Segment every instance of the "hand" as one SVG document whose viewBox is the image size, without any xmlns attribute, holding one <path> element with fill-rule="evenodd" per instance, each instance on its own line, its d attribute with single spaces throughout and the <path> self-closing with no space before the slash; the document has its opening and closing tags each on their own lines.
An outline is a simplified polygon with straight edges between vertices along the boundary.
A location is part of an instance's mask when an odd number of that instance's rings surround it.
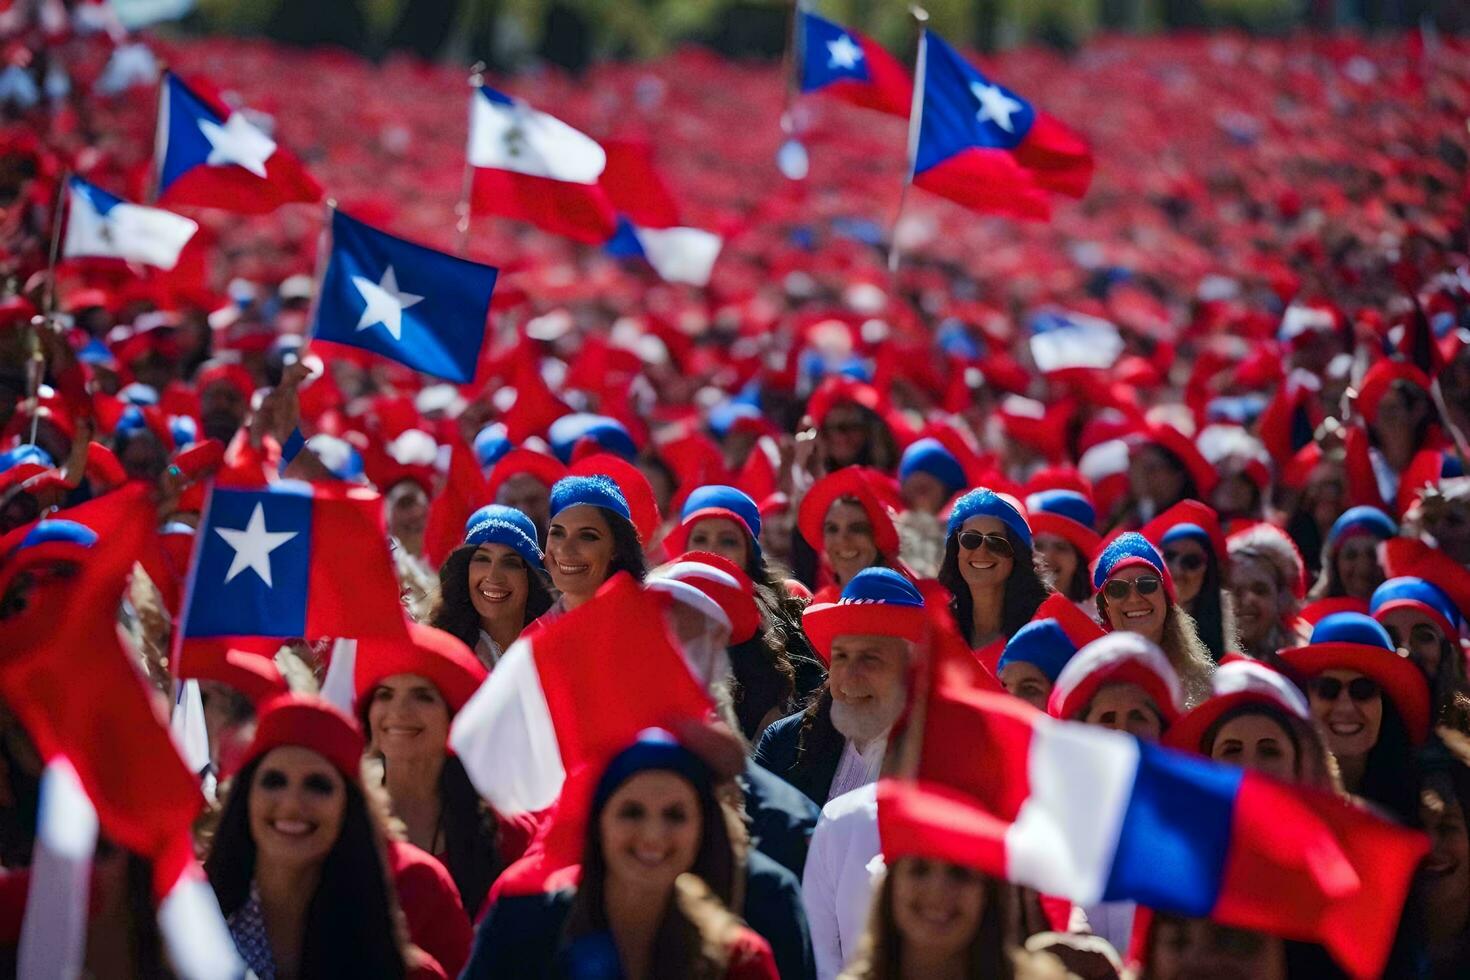
<svg viewBox="0 0 1470 980">
<path fill-rule="evenodd" d="M 251 426 L 253 439 L 265 434 L 270 434 L 280 443 L 284 444 L 298 424 L 300 415 L 299 386 L 310 374 L 310 369 L 298 361 L 284 368 L 280 384 L 271 390 L 263 397 Z"/>
</svg>

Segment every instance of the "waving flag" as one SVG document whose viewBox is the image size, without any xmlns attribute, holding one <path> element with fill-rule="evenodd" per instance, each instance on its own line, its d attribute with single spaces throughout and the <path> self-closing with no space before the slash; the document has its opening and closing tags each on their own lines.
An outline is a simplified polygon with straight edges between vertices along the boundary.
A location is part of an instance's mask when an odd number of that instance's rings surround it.
<svg viewBox="0 0 1470 980">
<path fill-rule="evenodd" d="M 926 31 L 921 39 L 918 73 L 922 90 L 916 140 L 911 152 L 913 184 L 978 211 L 995 212 L 1023 218 L 1045 219 L 1050 215 L 1049 191 L 1081 198 L 1090 182 L 1094 162 L 1089 148 L 1079 136 L 1020 96 L 987 78 L 937 36 Z"/>
<path fill-rule="evenodd" d="M 483 342 L 491 298 L 499 272 L 496 268 L 436 251 L 390 235 L 335 210 L 332 214 L 332 248 L 313 324 L 313 337 L 371 351 L 427 374 L 460 383 L 473 381 Z"/>
<path fill-rule="evenodd" d="M 607 166 L 599 182 L 618 215 L 617 231 L 604 247 L 617 258 L 643 258 L 666 281 L 702 286 L 707 284 L 724 242 L 720 235 L 700 229 L 683 225 L 677 201 L 653 163 L 651 148 L 644 143 L 619 139 L 607 144 Z"/>
<path fill-rule="evenodd" d="M 599 182 L 608 161 L 603 146 L 555 117 L 536 110 L 489 87 L 481 87 L 472 94 L 468 160 L 473 169 L 472 211 L 523 220 L 546 230 L 594 245 L 606 242 L 616 231 L 616 216 Z"/>
<path fill-rule="evenodd" d="M 797 13 L 800 49 L 799 66 L 801 91 L 829 94 L 852 104 L 907 118 L 911 110 L 912 84 L 905 69 L 895 58 L 869 38 L 809 12 L 800 9 Z"/>
<path fill-rule="evenodd" d="M 1032 357 L 1038 369 L 1047 375 L 1069 370 L 1104 370 L 1112 367 L 1122 352 L 1124 344 L 1116 326 L 1107 320 L 1063 310 L 1049 309 L 1037 313 L 1030 318 L 1031 335 L 1029 344 Z"/>
<path fill-rule="evenodd" d="M 170 270 L 177 264 L 180 253 L 198 229 L 196 222 L 165 210 L 128 203 L 77 177 L 68 180 L 67 226 L 62 252 L 64 258 L 96 257 L 114 258 Z"/>
<path fill-rule="evenodd" d="M 155 161 L 158 172 L 158 203 L 209 207 L 245 214 L 267 213 L 286 203 L 320 201 L 322 189 L 298 160 L 250 121 L 245 113 L 208 102 L 171 73 L 166 73 L 161 86 Z"/>
<path fill-rule="evenodd" d="M 1427 849 L 1426 838 L 1320 792 L 1277 782 L 1254 772 L 1158 748 L 1117 732 L 1051 719 L 1022 702 L 948 677 L 940 666 L 937 686 L 924 708 L 921 755 L 915 780 L 884 780 L 878 788 L 880 831 L 885 813 L 917 808 L 940 816 L 926 823 L 948 828 L 925 843 L 933 856 L 962 861 L 989 873 L 1082 904 L 1129 899 L 1154 909 L 1325 945 L 1354 976 L 1377 976 L 1385 962 L 1414 868 Z M 915 822 L 890 820 L 894 828 Z M 956 755 L 957 743 L 972 749 Z"/>
</svg>

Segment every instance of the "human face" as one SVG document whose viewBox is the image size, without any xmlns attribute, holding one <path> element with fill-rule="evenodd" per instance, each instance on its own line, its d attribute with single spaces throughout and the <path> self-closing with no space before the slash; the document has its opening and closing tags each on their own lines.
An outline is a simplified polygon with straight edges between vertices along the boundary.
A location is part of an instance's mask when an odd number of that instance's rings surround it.
<svg viewBox="0 0 1470 980">
<path fill-rule="evenodd" d="M 900 489 L 901 495 L 908 509 L 932 515 L 938 513 L 943 507 L 950 495 L 945 485 L 932 475 L 928 473 L 916 471 L 904 479 Z"/>
<path fill-rule="evenodd" d="M 384 678 L 371 692 L 368 713 L 368 724 L 372 747 L 383 754 L 389 763 L 442 756 L 447 742 L 450 719 L 449 709 L 438 689 L 426 678 L 413 674 L 399 674 Z"/>
<path fill-rule="evenodd" d="M 1470 502 L 1456 500 L 1425 514 L 1424 526 L 1434 538 L 1440 550 L 1457 563 L 1470 565 Z"/>
<path fill-rule="evenodd" d="M 1243 474 L 1238 473 L 1221 479 L 1211 496 L 1211 505 L 1223 519 L 1251 516 L 1259 510 L 1257 486 Z"/>
<path fill-rule="evenodd" d="M 791 551 L 792 536 L 795 528 L 795 515 L 789 507 L 763 515 L 760 538 L 762 550 L 770 561 L 789 562 Z"/>
<path fill-rule="evenodd" d="M 909 856 L 896 861 L 888 873 L 892 875 L 891 896 L 894 923 L 905 944 L 923 949 L 936 959 L 960 955 L 967 949 L 980 925 L 986 909 L 984 879 L 977 871 L 958 865 Z"/>
<path fill-rule="evenodd" d="M 1367 600 L 1385 578 L 1378 563 L 1376 555 L 1378 539 L 1370 534 L 1356 534 L 1339 543 L 1335 560 L 1339 578 L 1347 595 L 1356 598 Z"/>
<path fill-rule="evenodd" d="M 1069 542 L 1059 536 L 1050 534 L 1036 534 L 1033 540 L 1033 547 L 1053 573 L 1053 584 L 1060 591 L 1065 591 L 1075 575 L 1078 564 L 1078 553 Z"/>
<path fill-rule="evenodd" d="M 615 546 L 610 525 L 599 508 L 588 505 L 575 505 L 564 509 L 553 519 L 549 529 L 546 550 L 547 566 L 554 584 L 571 602 L 578 603 L 591 597 L 607 578 L 614 555 Z"/>
<path fill-rule="evenodd" d="M 205 387 L 200 393 L 200 417 L 204 434 L 228 444 L 244 420 L 248 407 L 245 397 L 232 383 L 216 382 Z"/>
<path fill-rule="evenodd" d="M 1085 723 L 1132 734 L 1144 741 L 1157 742 L 1161 738 L 1163 727 L 1160 711 L 1153 701 L 1139 685 L 1129 682 L 1104 683 L 1084 712 L 1081 720 Z"/>
<path fill-rule="evenodd" d="M 534 477 L 525 473 L 518 473 L 507 478 L 497 489 L 495 503 L 512 507 L 527 515 L 534 523 L 543 539 L 546 535 L 550 517 L 549 508 L 549 488 Z"/>
<path fill-rule="evenodd" d="M 293 867 L 316 865 L 324 860 L 340 835 L 346 808 L 346 788 L 344 778 L 324 757 L 313 751 L 300 746 L 282 746 L 267 753 L 261 760 L 250 785 L 247 806 L 251 836 L 256 846 L 258 860 Z"/>
<path fill-rule="evenodd" d="M 472 555 L 467 569 L 469 593 L 472 606 L 484 625 L 495 623 L 523 623 L 529 594 L 529 577 L 531 573 L 523 558 L 510 546 L 493 543 L 479 545 Z"/>
<path fill-rule="evenodd" d="M 865 742 L 885 734 L 902 713 L 906 697 L 906 671 L 908 660 L 908 642 L 900 638 L 874 635 L 844 635 L 834 638 L 828 681 L 833 700 L 832 721 L 837 730 L 849 739 Z"/>
<path fill-rule="evenodd" d="M 879 555 L 874 539 L 872 523 L 866 511 L 856 502 L 838 499 L 829 508 L 823 524 L 823 549 L 839 584 L 844 584 L 860 571 L 875 564 Z"/>
<path fill-rule="evenodd" d="M 1023 700 L 1044 711 L 1053 687 L 1053 682 L 1036 665 L 1022 661 L 1009 661 L 1000 669 L 999 679 L 1008 693 Z"/>
<path fill-rule="evenodd" d="M 1252 711 L 1232 718 L 1221 726 L 1210 749 L 1211 759 L 1250 769 L 1287 781 L 1294 781 L 1299 776 L 1299 762 L 1296 748 L 1287 731 L 1277 720 L 1264 713 Z"/>
<path fill-rule="evenodd" d="M 1184 538 L 1170 543 L 1165 547 L 1164 557 L 1174 582 L 1178 600 L 1183 606 L 1192 603 L 1201 591 L 1207 571 L 1208 555 L 1200 543 L 1194 539 Z"/>
<path fill-rule="evenodd" d="M 997 553 L 988 542 L 983 542 L 978 548 L 968 549 L 957 539 L 966 532 L 1006 536 L 1006 525 L 999 518 L 984 516 L 975 516 L 964 522 L 957 533 L 956 543 L 958 566 L 961 577 L 972 590 L 986 590 L 1003 589 L 1015 565 L 1015 555 L 1004 556 Z"/>
<path fill-rule="evenodd" d="M 1263 934 L 1221 926 L 1204 919 L 1185 919 L 1158 915 L 1152 930 L 1147 975 L 1152 980 L 1193 980 L 1204 976 L 1215 980 L 1286 980 L 1285 948 L 1281 940 Z"/>
<path fill-rule="evenodd" d="M 1159 575 L 1153 568 L 1139 565 L 1126 567 L 1110 578 L 1108 582 L 1119 581 L 1129 583 L 1131 587 L 1126 597 L 1120 600 L 1104 598 L 1104 607 L 1110 624 L 1114 630 L 1126 630 L 1141 634 L 1158 645 L 1162 640 L 1167 610 L 1167 598 L 1162 583 L 1149 595 L 1141 595 L 1135 583 L 1142 578 L 1161 579 Z"/>
<path fill-rule="evenodd" d="M 868 422 L 861 408 L 851 403 L 843 403 L 832 408 L 824 419 L 821 432 L 829 459 L 835 468 L 855 463 L 867 441 Z"/>
<path fill-rule="evenodd" d="M 1381 691 L 1362 701 L 1352 700 L 1348 685 L 1365 676 L 1354 671 L 1344 670 L 1327 670 L 1309 683 L 1307 688 L 1312 715 L 1323 725 L 1329 749 L 1339 758 L 1362 759 L 1378 741 L 1383 715 L 1383 703 Z M 1341 688 L 1331 700 L 1324 698 L 1318 688 L 1319 678 L 1330 678 L 1340 682 Z"/>
<path fill-rule="evenodd" d="M 422 552 L 423 540 L 428 512 L 428 498 L 423 488 L 416 483 L 404 481 L 395 485 L 389 492 L 386 502 L 388 531 L 404 548 L 409 554 L 417 556 Z"/>
<path fill-rule="evenodd" d="M 1273 568 L 1262 562 L 1244 557 L 1233 560 L 1230 579 L 1230 589 L 1234 599 L 1236 626 L 1243 644 L 1249 649 L 1256 649 L 1266 642 L 1273 628 L 1281 622 L 1284 596 L 1278 587 Z"/>
<path fill-rule="evenodd" d="M 1456 938 L 1465 930 L 1470 914 L 1470 841 L 1467 837 L 1466 815 L 1447 776 L 1436 774 L 1429 778 L 1421 795 L 1420 812 L 1422 826 L 1431 839 L 1431 852 L 1420 866 L 1416 881 L 1426 914 L 1428 939 L 1431 944 L 1445 943 Z"/>
<path fill-rule="evenodd" d="M 676 878 L 694 867 L 703 832 L 701 808 L 695 789 L 687 780 L 668 771 L 643 771 L 629 778 L 609 797 L 599 817 L 599 834 L 609 880 L 634 890 L 664 895 L 671 889 Z"/>
<path fill-rule="evenodd" d="M 690 530 L 687 540 L 687 550 L 711 553 L 727 559 L 742 569 L 746 567 L 748 550 L 748 534 L 743 524 L 728 518 L 711 517 L 697 522 Z"/>
<path fill-rule="evenodd" d="M 1157 446 L 1148 445 L 1139 448 L 1131 456 L 1129 468 L 1130 491 L 1137 500 L 1151 500 L 1158 510 L 1170 506 L 1181 498 L 1185 487 L 1185 476 L 1171 459 Z"/>
<path fill-rule="evenodd" d="M 1444 637 L 1439 627 L 1423 615 L 1410 608 L 1399 608 L 1386 613 L 1380 621 L 1398 648 L 1404 650 L 1425 676 L 1431 685 L 1437 680 L 1442 660 Z"/>
<path fill-rule="evenodd" d="M 665 618 L 694 677 L 707 691 L 728 677 L 731 670 L 728 650 L 730 637 L 729 631 L 723 624 L 713 621 L 702 612 L 681 601 L 674 600 L 665 607 Z"/>
</svg>

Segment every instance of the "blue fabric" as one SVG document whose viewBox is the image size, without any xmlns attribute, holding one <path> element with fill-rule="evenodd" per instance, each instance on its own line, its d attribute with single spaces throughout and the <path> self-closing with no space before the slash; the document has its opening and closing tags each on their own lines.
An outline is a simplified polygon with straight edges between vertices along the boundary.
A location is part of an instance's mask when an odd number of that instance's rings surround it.
<svg viewBox="0 0 1470 980">
<path fill-rule="evenodd" d="M 565 477 L 553 485 L 550 494 L 550 514 L 552 519 L 568 507 L 582 505 L 597 507 L 612 512 L 631 522 L 630 509 L 618 486 L 611 478 L 601 475 Z"/>
<path fill-rule="evenodd" d="M 1157 570 L 1160 576 L 1164 576 L 1164 562 L 1157 550 L 1140 534 L 1133 532 L 1128 532 L 1121 535 L 1108 544 L 1097 560 L 1092 579 L 1094 590 L 1100 589 L 1110 576 L 1112 569 L 1126 558 L 1142 558 Z"/>
<path fill-rule="evenodd" d="M 761 528 L 761 520 L 758 506 L 753 499 L 737 488 L 723 485 L 707 485 L 696 488 L 688 495 L 680 513 L 681 521 L 697 511 L 712 508 L 726 509 L 738 515 L 752 538 L 758 538 Z"/>
<path fill-rule="evenodd" d="M 1435 585 L 1421 578 L 1413 577 L 1398 577 L 1385 581 L 1375 590 L 1370 599 L 1370 614 L 1374 614 L 1389 602 L 1406 600 L 1418 603 L 1431 609 L 1443 616 L 1450 624 L 1458 628 L 1462 620 L 1461 612 L 1447 595 Z"/>
<path fill-rule="evenodd" d="M 1001 671 L 1008 663 L 1017 662 L 1029 663 L 1035 666 L 1054 682 L 1067 663 L 1078 650 L 1056 619 L 1044 619 L 1026 624 L 1006 643 L 996 669 Z"/>
<path fill-rule="evenodd" d="M 871 567 L 859 571 L 841 591 L 840 604 L 882 604 L 922 608 L 924 604 L 923 596 L 908 579 L 892 569 L 881 567 Z"/>
<path fill-rule="evenodd" d="M 947 525 L 946 538 L 951 537 L 958 533 L 965 522 L 977 515 L 998 518 L 1028 549 L 1032 547 L 1032 535 L 1029 525 L 1017 509 L 992 490 L 983 487 L 971 490 L 954 503 Z"/>
<path fill-rule="evenodd" d="M 318 300 L 313 326 L 314 337 L 368 350 L 420 372 L 465 385 L 473 380 L 484 340 L 491 299 L 499 274 L 496 268 L 437 251 L 394 236 L 333 210 L 331 253 Z M 397 297 L 389 311 L 373 300 L 395 291 Z"/>
<path fill-rule="evenodd" d="M 601 449 L 633 462 L 637 455 L 637 448 L 625 427 L 615 419 L 605 416 L 588 413 L 573 413 L 562 416 L 552 423 L 548 430 L 547 436 L 554 455 L 565 464 L 570 464 L 575 447 L 584 438 L 593 440 Z"/>
<path fill-rule="evenodd" d="M 1084 496 L 1074 491 L 1064 490 L 1046 490 L 1033 495 L 1027 500 L 1028 507 L 1033 513 L 1038 512 L 1051 514 L 1069 519 L 1091 530 L 1095 527 L 1096 521 L 1095 509 Z"/>
<path fill-rule="evenodd" d="M 465 543 L 476 546 L 489 543 L 499 544 L 512 548 L 529 565 L 539 570 L 543 569 L 543 555 L 537 543 L 536 529 L 530 518 L 522 512 L 514 508 L 491 503 L 475 511 L 467 521 Z"/>
<path fill-rule="evenodd" d="M 22 444 L 0 454 L 0 474 L 22 464 L 35 464 L 47 468 L 53 468 L 55 464 L 50 455 L 38 446 L 31 444 Z"/>
<path fill-rule="evenodd" d="M 168 115 L 160 173 L 158 193 L 162 193 L 194 167 L 205 165 L 213 148 L 200 127 L 200 122 L 207 121 L 222 125 L 225 121 L 171 72 L 165 72 L 164 87 L 168 102 Z"/>
<path fill-rule="evenodd" d="M 815 960 L 798 876 L 757 849 L 747 853 L 743 916 L 750 929 L 766 940 L 772 951 L 779 977 L 783 980 L 812 980 L 815 976 Z"/>
<path fill-rule="evenodd" d="M 592 803 L 592 813 L 597 814 L 615 790 L 635 774 L 650 771 L 665 771 L 674 773 L 689 781 L 701 796 L 712 792 L 713 774 L 707 765 L 665 730 L 650 728 L 640 733 L 636 741 L 616 755 L 608 764 L 597 784 Z"/>
<path fill-rule="evenodd" d="M 1118 843 L 1103 896 L 1103 901 L 1130 900 L 1161 911 L 1192 917 L 1208 916 L 1218 901 L 1231 840 L 1234 807 L 1245 771 L 1237 767 L 1221 765 L 1139 742 L 1139 766 L 1121 826 Z"/>
<path fill-rule="evenodd" d="M 1013 150 L 1025 140 L 1036 120 L 1036 112 L 1030 104 L 1008 89 L 995 85 L 1001 95 L 1017 107 L 1009 115 L 1009 130 L 990 117 L 982 118 L 978 92 L 994 84 L 933 32 L 925 32 L 926 77 L 922 97 L 922 115 L 914 168 L 915 174 L 922 173 L 969 149 Z"/>
<path fill-rule="evenodd" d="M 1166 545 L 1176 541 L 1188 539 L 1199 542 L 1207 552 L 1213 553 L 1213 546 L 1209 534 L 1201 527 L 1192 523 L 1184 522 L 1173 526 L 1162 536 L 1161 543 Z"/>
<path fill-rule="evenodd" d="M 27 532 L 16 547 L 15 551 L 50 542 L 68 543 L 83 547 L 90 547 L 96 543 L 98 536 L 94 530 L 74 521 L 62 519 L 49 519 L 40 521 Z"/>
<path fill-rule="evenodd" d="M 940 482 L 951 494 L 963 488 L 968 481 L 960 462 L 944 445 L 934 438 L 926 437 L 913 442 L 904 452 L 900 461 L 899 474 L 901 480 L 907 479 L 911 475 L 919 472 L 926 473 Z"/>
<path fill-rule="evenodd" d="M 1396 536 L 1399 531 L 1396 522 L 1384 512 L 1371 506 L 1361 505 L 1349 509 L 1337 518 L 1329 530 L 1328 537 L 1328 546 L 1335 546 L 1344 535 L 1353 530 L 1366 530 L 1382 540 Z"/>
<path fill-rule="evenodd" d="M 852 58 L 851 66 L 834 56 L 834 46 L 852 47 L 861 50 L 862 45 L 859 37 L 847 31 L 839 25 L 809 12 L 799 11 L 802 40 L 802 57 L 800 63 L 800 86 L 802 92 L 813 92 L 836 82 L 847 81 L 868 83 L 872 81 L 865 55 L 860 54 Z"/>
<path fill-rule="evenodd" d="M 1395 647 L 1386 629 L 1370 616 L 1355 612 L 1340 612 L 1323 617 L 1313 629 L 1309 643 L 1313 645 L 1327 643 L 1352 643 L 1380 647 L 1389 652 L 1395 652 Z"/>
<path fill-rule="evenodd" d="M 829 716 L 820 713 L 813 723 L 813 729 L 803 745 L 802 729 L 806 713 L 799 711 L 771 723 L 762 733 L 753 755 L 754 762 L 782 779 L 802 793 L 818 807 L 825 805 L 839 763 L 844 742 L 840 735 L 830 739 L 814 739 L 816 729 L 821 725 L 834 734 Z M 818 742 L 825 747 L 816 749 Z"/>
<path fill-rule="evenodd" d="M 292 431 L 282 446 L 279 466 L 281 473 L 297 456 L 306 444 L 306 440 L 298 425 Z"/>
<path fill-rule="evenodd" d="M 474 439 L 473 448 L 479 466 L 483 469 L 489 468 L 513 448 L 512 444 L 506 434 L 505 426 L 500 423 L 494 423 L 481 429 Z"/>
<path fill-rule="evenodd" d="M 743 773 L 739 778 L 744 794 L 744 808 L 749 824 L 752 847 L 799 877 L 804 869 L 810 837 L 820 815 L 820 808 L 798 789 L 751 759 L 747 759 Z"/>
<path fill-rule="evenodd" d="M 352 444 L 341 438 L 324 434 L 318 434 L 307 439 L 305 447 L 312 452 L 335 479 L 345 482 L 357 482 L 362 479 L 365 469 L 361 454 Z"/>
</svg>

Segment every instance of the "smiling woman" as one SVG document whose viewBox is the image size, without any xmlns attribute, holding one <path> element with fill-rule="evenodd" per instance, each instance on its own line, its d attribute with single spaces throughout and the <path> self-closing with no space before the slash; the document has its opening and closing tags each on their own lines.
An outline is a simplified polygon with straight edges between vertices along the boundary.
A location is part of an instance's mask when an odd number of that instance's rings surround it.
<svg viewBox="0 0 1470 980">
<path fill-rule="evenodd" d="M 574 476 L 558 481 L 551 492 L 551 523 L 548 531 L 546 552 L 548 567 L 553 583 L 561 593 L 558 612 L 573 609 L 588 601 L 605 582 L 622 570 L 641 582 L 646 573 L 646 562 L 628 504 L 615 482 L 605 476 Z"/>
</svg>

